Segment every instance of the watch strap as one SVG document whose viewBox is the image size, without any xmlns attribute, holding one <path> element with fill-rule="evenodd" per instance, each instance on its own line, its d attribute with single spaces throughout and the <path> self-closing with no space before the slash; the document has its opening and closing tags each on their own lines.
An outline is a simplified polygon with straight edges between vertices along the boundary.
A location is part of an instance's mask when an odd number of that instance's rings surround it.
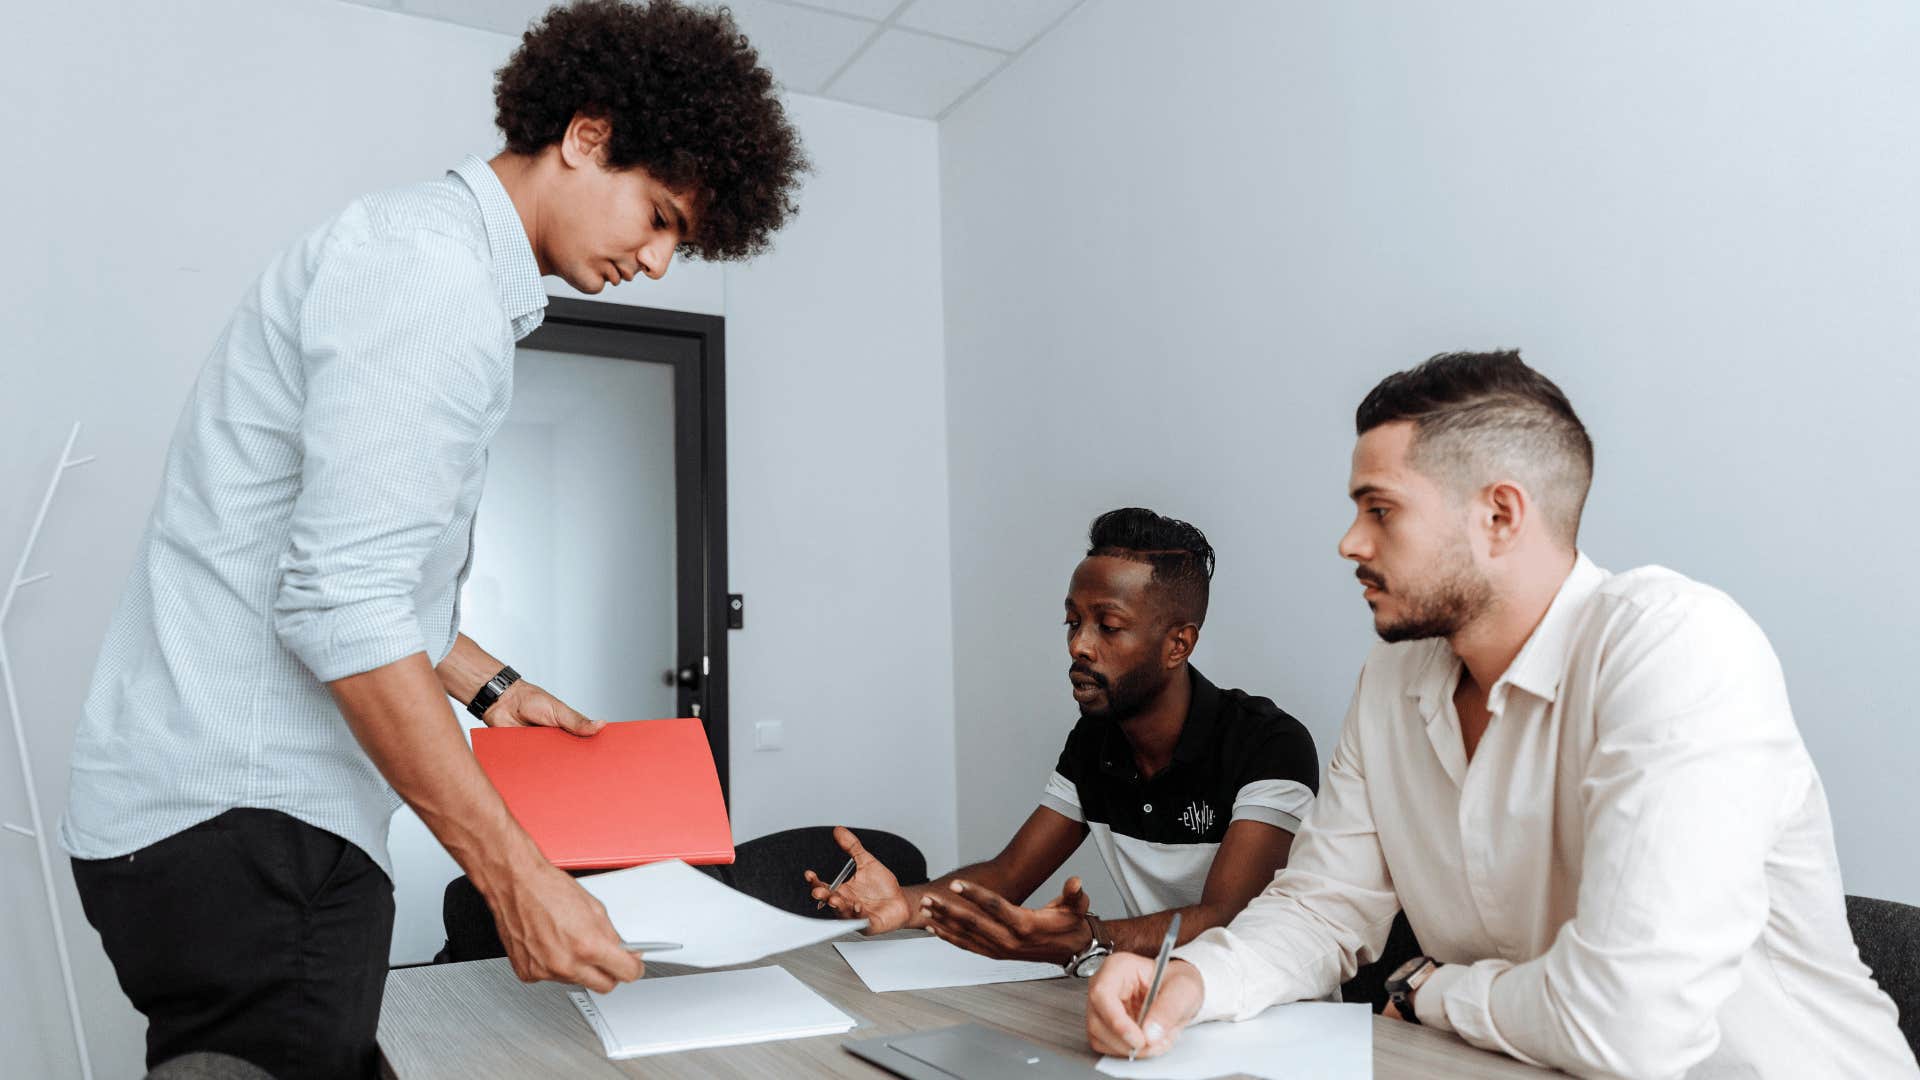
<svg viewBox="0 0 1920 1080">
<path fill-rule="evenodd" d="M 1422 1025 L 1413 1005 L 1413 996 L 1439 966 L 1438 962 L 1427 956 L 1418 956 L 1408 961 L 1388 977 L 1384 987 L 1401 1018 L 1416 1025 Z"/>
<path fill-rule="evenodd" d="M 511 666 L 503 666 L 501 670 L 485 683 L 467 705 L 468 711 L 475 717 L 483 720 L 486 712 L 508 688 L 522 678 Z"/>
<path fill-rule="evenodd" d="M 1113 952 L 1113 940 L 1101 919 L 1089 913 L 1082 916 L 1088 926 L 1092 943 L 1098 945 L 1109 953 Z"/>
<path fill-rule="evenodd" d="M 1095 916 L 1086 913 L 1083 918 L 1089 930 L 1090 936 L 1089 944 L 1081 951 L 1068 959 L 1063 965 L 1068 975 L 1078 978 L 1089 977 L 1082 972 L 1086 962 L 1097 956 L 1102 957 L 1112 955 L 1112 942 L 1102 922 Z"/>
</svg>

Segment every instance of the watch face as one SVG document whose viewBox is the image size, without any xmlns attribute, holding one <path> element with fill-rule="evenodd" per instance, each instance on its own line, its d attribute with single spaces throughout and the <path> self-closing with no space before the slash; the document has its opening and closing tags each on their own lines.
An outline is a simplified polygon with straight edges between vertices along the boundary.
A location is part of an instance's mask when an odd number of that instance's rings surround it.
<svg viewBox="0 0 1920 1080">
<path fill-rule="evenodd" d="M 1073 973 L 1076 977 L 1087 978 L 1094 976 L 1103 964 L 1107 954 L 1102 952 L 1081 959 L 1076 965 Z"/>
<path fill-rule="evenodd" d="M 1404 987 L 1410 978 L 1426 964 L 1430 962 L 1426 956 L 1418 956 L 1407 961 L 1386 978 L 1386 985 L 1389 990 L 1397 986 Z"/>
</svg>

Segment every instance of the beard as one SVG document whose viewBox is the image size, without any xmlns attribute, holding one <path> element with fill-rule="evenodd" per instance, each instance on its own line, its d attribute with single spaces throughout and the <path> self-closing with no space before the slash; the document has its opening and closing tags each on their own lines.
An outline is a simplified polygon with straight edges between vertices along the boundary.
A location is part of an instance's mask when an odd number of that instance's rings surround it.
<svg viewBox="0 0 1920 1080">
<path fill-rule="evenodd" d="M 1465 537 L 1460 535 L 1448 550 L 1436 559 L 1431 585 L 1402 585 L 1390 591 L 1401 599 L 1404 613 L 1389 622 L 1383 622 L 1376 613 L 1375 630 L 1380 639 L 1388 643 L 1451 637 L 1485 613 L 1492 605 L 1493 587 L 1473 565 Z M 1362 567 L 1355 574 L 1364 581 L 1385 589 L 1385 583 L 1378 575 Z"/>
<path fill-rule="evenodd" d="M 1159 673 L 1150 665 L 1123 673 L 1111 679 L 1076 664 L 1070 671 L 1089 677 L 1104 691 L 1102 703 L 1079 703 L 1079 713 L 1084 718 L 1098 719 L 1118 724 L 1133 719 L 1164 688 L 1165 680 L 1155 678 Z"/>
</svg>

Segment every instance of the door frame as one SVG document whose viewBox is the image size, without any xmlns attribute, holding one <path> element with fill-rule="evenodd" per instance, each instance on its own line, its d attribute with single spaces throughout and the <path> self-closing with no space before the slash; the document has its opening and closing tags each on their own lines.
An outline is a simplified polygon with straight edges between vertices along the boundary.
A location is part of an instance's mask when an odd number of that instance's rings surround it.
<svg viewBox="0 0 1920 1080">
<path fill-rule="evenodd" d="M 724 798 L 730 807 L 727 634 L 728 616 L 725 426 L 725 322 L 724 317 L 569 298 L 549 298 L 543 325 L 521 342 L 520 347 L 656 363 L 668 362 L 645 354 L 642 335 L 685 339 L 698 346 L 694 358 L 674 357 L 674 463 L 676 518 L 676 656 L 678 716 L 698 716 L 708 737 Z M 655 678 L 650 666 L 638 672 L 640 678 Z"/>
</svg>

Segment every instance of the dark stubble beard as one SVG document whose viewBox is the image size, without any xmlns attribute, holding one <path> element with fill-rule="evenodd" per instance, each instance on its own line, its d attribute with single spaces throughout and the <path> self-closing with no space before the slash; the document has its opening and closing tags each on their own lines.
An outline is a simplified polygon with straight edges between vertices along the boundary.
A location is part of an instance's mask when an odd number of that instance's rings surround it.
<svg viewBox="0 0 1920 1080">
<path fill-rule="evenodd" d="M 1158 673 L 1151 664 L 1133 671 L 1127 672 L 1110 681 L 1103 680 L 1097 675 L 1093 676 L 1105 691 L 1106 705 L 1098 708 L 1083 704 L 1079 707 L 1082 717 L 1098 719 L 1117 724 L 1126 722 L 1139 714 L 1166 684 L 1164 680 L 1154 681 Z"/>
<path fill-rule="evenodd" d="M 1376 632 L 1383 641 L 1390 643 L 1452 636 L 1485 613 L 1492 605 L 1493 587 L 1473 566 L 1465 537 L 1460 535 L 1446 554 L 1436 561 L 1441 571 L 1435 584 L 1417 591 L 1409 591 L 1404 585 L 1393 588 L 1404 600 L 1408 612 L 1395 622 L 1382 626 L 1376 620 Z"/>
</svg>

